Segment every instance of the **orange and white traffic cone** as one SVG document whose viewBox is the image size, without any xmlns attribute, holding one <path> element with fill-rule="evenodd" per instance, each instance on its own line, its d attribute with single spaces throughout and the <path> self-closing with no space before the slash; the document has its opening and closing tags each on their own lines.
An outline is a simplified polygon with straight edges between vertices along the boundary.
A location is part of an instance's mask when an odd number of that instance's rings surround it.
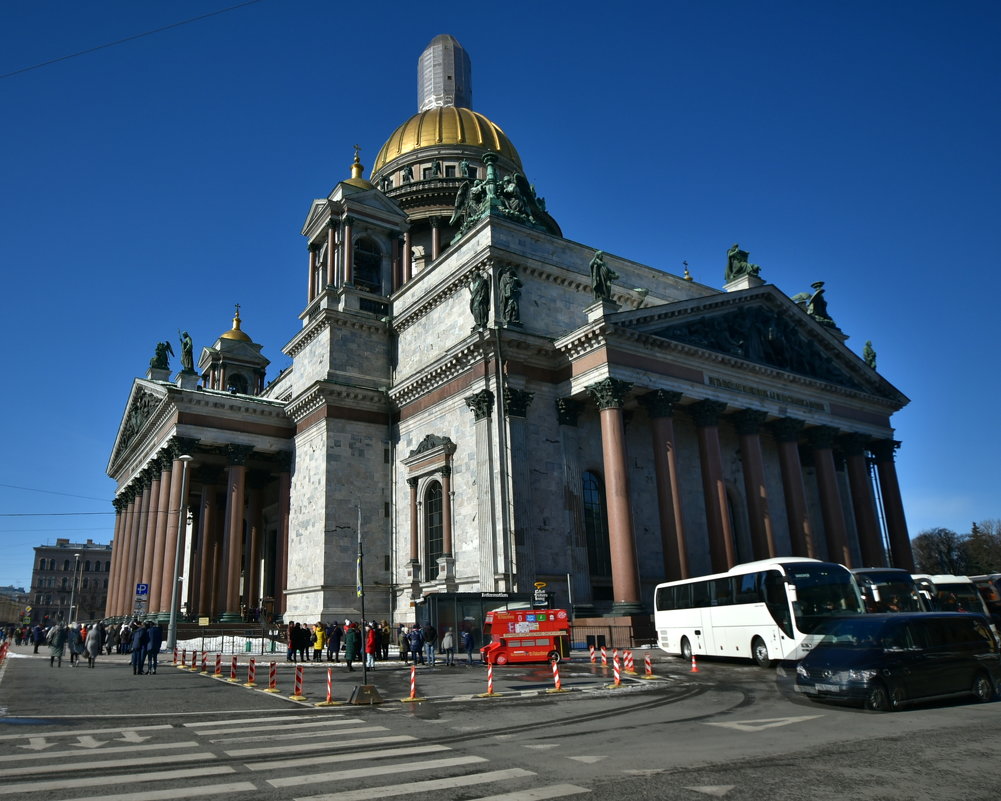
<svg viewBox="0 0 1001 801">
<path fill-rule="evenodd" d="M 692 653 L 691 664 L 691 668 L 690 673 L 698 673 L 699 671 L 697 666 L 696 657 L 693 651 Z"/>
</svg>

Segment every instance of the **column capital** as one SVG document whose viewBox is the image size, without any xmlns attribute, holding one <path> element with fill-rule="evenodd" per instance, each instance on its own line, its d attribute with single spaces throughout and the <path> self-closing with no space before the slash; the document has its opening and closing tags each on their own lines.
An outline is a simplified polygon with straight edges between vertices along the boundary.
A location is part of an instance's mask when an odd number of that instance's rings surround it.
<svg viewBox="0 0 1001 801">
<path fill-rule="evenodd" d="M 126 509 L 128 505 L 128 501 L 124 498 L 124 493 L 112 499 L 112 504 L 116 512 L 116 513 L 120 513 Z"/>
<path fill-rule="evenodd" d="M 760 433 L 761 426 L 765 421 L 767 417 L 767 412 L 761 410 L 747 409 L 742 409 L 730 416 L 733 421 L 739 435 L 756 435 Z"/>
<path fill-rule="evenodd" d="M 322 245 L 310 242 L 307 247 L 308 252 L 312 254 L 318 253 Z"/>
<path fill-rule="evenodd" d="M 225 446 L 224 451 L 227 462 L 227 466 L 244 466 L 254 450 L 254 446 L 238 445 L 231 444 Z"/>
<path fill-rule="evenodd" d="M 901 446 L 901 442 L 890 439 L 878 439 L 871 441 L 868 445 L 868 449 L 873 455 L 877 462 L 893 462 L 895 457 L 895 451 Z"/>
<path fill-rule="evenodd" d="M 432 228 L 440 228 L 441 224 L 441 218 L 437 216 L 432 216 L 428 219 Z"/>
<path fill-rule="evenodd" d="M 585 388 L 600 410 L 616 408 L 621 408 L 624 404 L 625 397 L 632 387 L 632 383 L 612 378 L 607 378 L 599 382 L 589 385 Z"/>
<path fill-rule="evenodd" d="M 418 486 L 419 480 L 417 477 L 406 478 L 407 485 L 413 490 L 416 490 Z"/>
<path fill-rule="evenodd" d="M 638 397 L 637 400 L 644 406 L 650 418 L 657 418 L 672 417 L 675 404 L 679 403 L 683 396 L 681 392 L 662 390 L 654 390 Z"/>
<path fill-rule="evenodd" d="M 506 386 L 504 388 L 504 396 L 505 410 L 508 417 L 526 418 L 527 414 L 527 409 L 534 397 L 535 393 Z"/>
<path fill-rule="evenodd" d="M 576 401 L 569 397 L 563 397 L 555 399 L 555 404 L 559 425 L 576 426 L 580 409 L 580 404 Z"/>
<path fill-rule="evenodd" d="M 801 432 L 805 425 L 803 421 L 793 418 L 782 418 L 772 422 L 769 426 L 775 439 L 779 442 L 789 442 L 798 443 Z"/>
<path fill-rule="evenodd" d="M 331 230 L 339 230 L 341 223 L 337 218 L 332 217 L 328 219 L 327 228 Z M 355 218 L 348 218 L 353 222 Z"/>
<path fill-rule="evenodd" d="M 706 399 L 686 407 L 694 419 L 696 426 L 701 428 L 714 426 L 718 425 L 719 418 L 725 410 L 727 405 L 720 401 Z"/>
<path fill-rule="evenodd" d="M 490 416 L 494 402 L 494 395 L 490 390 L 485 389 L 464 398 L 465 402 L 470 410 L 474 412 L 474 420 L 477 422 Z"/>
<path fill-rule="evenodd" d="M 438 471 L 443 478 L 450 478 L 452 474 L 452 468 L 448 465 L 443 465 Z"/>
<path fill-rule="evenodd" d="M 346 215 L 343 219 L 343 224 L 346 226 L 353 226 L 357 220 L 352 215 Z"/>
<path fill-rule="evenodd" d="M 806 429 L 805 433 L 808 441 L 814 449 L 832 449 L 834 445 L 838 432 L 837 428 L 830 426 L 817 426 Z"/>
<path fill-rule="evenodd" d="M 839 439 L 839 443 L 847 456 L 858 456 L 863 454 L 871 440 L 869 436 L 854 432 L 843 435 Z"/>
</svg>

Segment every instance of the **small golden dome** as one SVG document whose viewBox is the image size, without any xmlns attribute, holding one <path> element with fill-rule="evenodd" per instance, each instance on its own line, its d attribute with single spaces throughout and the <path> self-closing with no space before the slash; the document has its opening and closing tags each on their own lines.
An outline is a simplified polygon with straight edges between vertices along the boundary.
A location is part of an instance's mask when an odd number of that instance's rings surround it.
<svg viewBox="0 0 1001 801">
<path fill-rule="evenodd" d="M 386 164 L 402 155 L 424 148 L 445 145 L 466 145 L 497 153 L 512 161 L 521 169 L 520 158 L 514 146 L 501 129 L 483 115 L 464 107 L 443 106 L 417 113 L 395 131 L 380 150 L 374 162 L 373 174 L 382 169 Z"/>
<path fill-rule="evenodd" d="M 219 339 L 225 339 L 252 342 L 252 338 L 240 329 L 241 319 L 239 315 L 239 304 L 237 304 L 233 319 L 232 329 L 222 334 Z"/>
<path fill-rule="evenodd" d="M 376 189 L 374 185 L 362 177 L 364 167 L 360 163 L 358 150 L 356 149 L 354 160 L 351 166 L 351 170 L 352 174 L 350 179 L 346 179 L 343 183 L 362 189 Z"/>
</svg>

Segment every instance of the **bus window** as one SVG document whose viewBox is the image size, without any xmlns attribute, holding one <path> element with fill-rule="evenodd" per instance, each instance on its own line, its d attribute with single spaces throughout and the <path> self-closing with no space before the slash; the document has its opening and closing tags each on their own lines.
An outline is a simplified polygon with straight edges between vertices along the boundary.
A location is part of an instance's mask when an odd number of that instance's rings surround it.
<svg viewBox="0 0 1001 801">
<path fill-rule="evenodd" d="M 772 618 L 786 636 L 792 638 L 793 634 L 792 624 L 786 592 L 786 586 L 782 575 L 776 571 L 767 571 L 762 582 L 766 605 Z"/>
<path fill-rule="evenodd" d="M 747 603 L 757 603 L 763 600 L 760 590 L 759 584 L 765 574 L 759 573 L 749 573 L 737 577 L 735 580 L 737 582 L 736 599 L 736 603 L 740 604 Z"/>
<path fill-rule="evenodd" d="M 710 606 L 709 585 L 708 581 L 699 581 L 691 584 L 692 592 L 692 604 L 694 608 L 700 608 Z"/>
<path fill-rule="evenodd" d="M 732 582 L 730 578 L 720 578 L 712 581 L 712 605 L 719 606 L 731 605 L 733 603 L 732 586 Z"/>
<path fill-rule="evenodd" d="M 678 609 L 688 609 L 692 607 L 692 584 L 685 584 L 673 587 L 674 595 L 674 603 L 673 608 Z"/>
</svg>

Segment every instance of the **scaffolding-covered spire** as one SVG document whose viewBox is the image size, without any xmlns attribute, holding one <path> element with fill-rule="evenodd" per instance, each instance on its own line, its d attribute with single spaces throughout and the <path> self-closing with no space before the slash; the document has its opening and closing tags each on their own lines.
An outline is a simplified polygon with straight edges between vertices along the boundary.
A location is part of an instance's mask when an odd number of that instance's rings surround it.
<svg viewBox="0 0 1001 801">
<path fill-rule="evenodd" d="M 455 38 L 445 33 L 435 37 L 421 54 L 418 64 L 418 111 L 425 111 L 436 107 L 453 106 L 472 109 L 472 94 L 471 63 L 468 55 Z"/>
</svg>

